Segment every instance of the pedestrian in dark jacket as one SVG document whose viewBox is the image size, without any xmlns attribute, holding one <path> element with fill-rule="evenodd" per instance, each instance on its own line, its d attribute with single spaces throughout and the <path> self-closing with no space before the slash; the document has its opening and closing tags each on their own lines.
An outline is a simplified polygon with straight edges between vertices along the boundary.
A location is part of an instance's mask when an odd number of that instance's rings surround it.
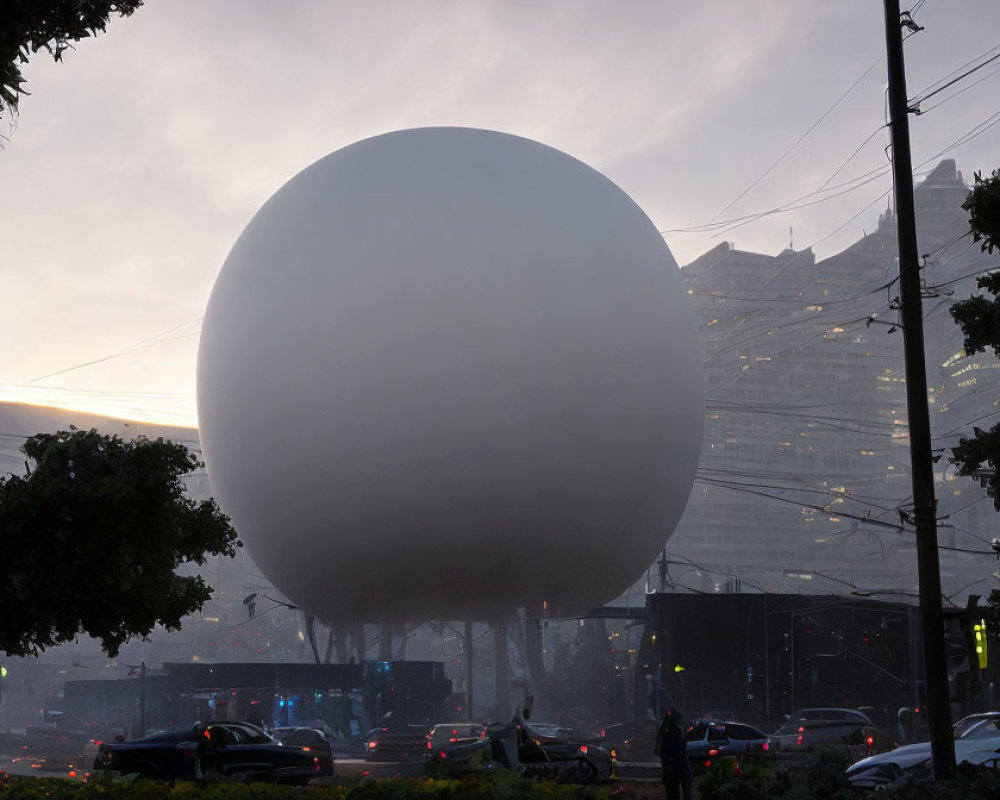
<svg viewBox="0 0 1000 800">
<path fill-rule="evenodd" d="M 691 800 L 692 784 L 692 773 L 686 747 L 686 741 L 681 713 L 676 708 L 670 708 L 666 713 L 657 731 L 655 751 L 661 760 L 662 778 L 665 788 L 667 800 Z"/>
</svg>

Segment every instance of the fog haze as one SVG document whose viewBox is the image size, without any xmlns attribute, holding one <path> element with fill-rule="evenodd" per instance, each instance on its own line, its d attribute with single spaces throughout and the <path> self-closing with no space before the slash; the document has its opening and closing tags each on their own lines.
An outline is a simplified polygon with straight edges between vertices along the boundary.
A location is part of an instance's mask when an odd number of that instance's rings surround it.
<svg viewBox="0 0 1000 800">
<path fill-rule="evenodd" d="M 521 134 L 572 153 L 614 180 L 647 212 L 683 265 L 726 238 L 742 249 L 776 254 L 793 240 L 797 250 L 814 243 L 820 257 L 834 253 L 876 225 L 892 181 L 885 169 L 883 18 L 881 4 L 856 0 L 835 4 L 785 2 L 689 4 L 644 2 L 300 3 L 149 1 L 129 20 L 113 20 L 106 35 L 82 42 L 58 64 L 40 54 L 26 67 L 27 89 L 16 128 L 0 156 L 0 180 L 8 200 L 0 220 L 0 270 L 6 302 L 0 332 L 8 344 L 0 377 L 1 396 L 45 403 L 63 400 L 114 413 L 194 424 L 194 368 L 198 330 L 212 284 L 232 244 L 256 209 L 303 165 L 355 140 L 401 128 L 429 125 L 470 125 Z M 905 43 L 911 97 L 996 45 L 1000 6 L 992 0 L 923 4 L 915 17 L 927 29 Z M 946 103 L 912 120 L 915 166 L 947 150 L 966 175 L 996 167 L 1000 127 L 976 129 L 995 112 L 996 80 L 987 67 Z M 831 187 L 878 169 L 877 179 L 853 191 L 720 234 L 671 232 L 709 222 L 787 152 L 780 164 L 719 219 L 732 218 L 779 206 L 814 191 L 835 174 Z"/>
</svg>

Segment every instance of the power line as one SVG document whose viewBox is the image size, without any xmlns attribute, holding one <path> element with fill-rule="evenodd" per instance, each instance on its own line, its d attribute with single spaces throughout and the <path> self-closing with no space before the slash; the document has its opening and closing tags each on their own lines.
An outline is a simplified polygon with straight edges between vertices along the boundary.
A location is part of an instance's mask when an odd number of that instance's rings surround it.
<svg viewBox="0 0 1000 800">
<path fill-rule="evenodd" d="M 937 84 L 933 84 L 907 101 L 907 105 L 911 107 L 918 107 L 923 102 L 979 70 L 988 64 L 1000 58 L 1000 52 L 994 52 L 1000 49 L 1000 44 L 971 60 L 951 73 L 951 75 L 976 61 L 985 57 L 992 53 L 994 54 L 975 66 L 963 72 L 953 79 L 947 80 L 950 75 L 945 77 L 941 86 L 934 88 Z"/>
<path fill-rule="evenodd" d="M 661 230 L 661 235 L 676 233 L 705 233 L 729 227 L 734 228 L 773 214 L 809 207 L 849 193 L 889 173 L 889 166 L 881 166 L 827 189 L 826 184 L 830 179 L 819 188 L 773 208 L 723 220 L 716 220 L 693 226 Z M 819 195 L 828 195 L 809 202 L 803 202 Z M 882 126 L 874 132 L 876 133 L 886 127 Z"/>
<path fill-rule="evenodd" d="M 181 336 L 162 338 L 189 325 L 202 322 L 203 316 L 175 326 L 159 334 L 147 338 L 113 353 L 94 359 L 54 371 L 27 381 L 25 385 L 30 385 L 44 380 L 111 360 L 157 345 L 189 338 L 200 335 L 200 330 Z"/>
<path fill-rule="evenodd" d="M 956 93 L 927 108 L 921 109 L 919 113 L 924 116 L 931 111 L 952 100 L 992 77 L 1000 73 L 1000 67 L 989 73 L 956 92 Z"/>
<path fill-rule="evenodd" d="M 862 73 L 834 103 L 789 147 L 779 156 L 777 160 L 773 163 L 728 204 L 711 219 L 716 220 L 747 194 L 769 174 L 837 108 L 875 67 L 882 63 L 884 59 L 880 56 L 866 69 Z"/>
</svg>

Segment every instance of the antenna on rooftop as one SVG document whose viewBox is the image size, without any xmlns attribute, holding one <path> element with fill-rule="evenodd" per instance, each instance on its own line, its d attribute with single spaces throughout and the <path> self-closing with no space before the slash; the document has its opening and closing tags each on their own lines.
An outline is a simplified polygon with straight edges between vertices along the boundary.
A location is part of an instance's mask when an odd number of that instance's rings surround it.
<svg viewBox="0 0 1000 800">
<path fill-rule="evenodd" d="M 794 250 L 793 241 L 793 228 L 790 224 L 789 229 L 789 250 Z"/>
</svg>

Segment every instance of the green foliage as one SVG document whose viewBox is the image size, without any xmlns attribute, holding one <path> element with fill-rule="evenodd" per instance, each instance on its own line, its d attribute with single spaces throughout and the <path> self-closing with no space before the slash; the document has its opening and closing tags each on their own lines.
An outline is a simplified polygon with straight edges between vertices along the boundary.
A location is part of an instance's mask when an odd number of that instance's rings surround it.
<svg viewBox="0 0 1000 800">
<path fill-rule="evenodd" d="M 213 500 L 196 502 L 184 496 L 182 477 L 197 468 L 198 461 L 184 446 L 160 439 L 126 441 L 91 430 L 34 435 L 22 449 L 36 467 L 25 476 L 9 476 L 0 482 L 0 554 L 0 649 L 16 655 L 34 654 L 87 633 L 101 640 L 103 649 L 114 657 L 122 644 L 134 636 L 148 636 L 156 624 L 177 631 L 184 616 L 201 608 L 213 591 L 201 578 L 175 575 L 175 569 L 185 563 L 205 564 L 207 555 L 233 555 L 239 544 L 232 526 Z"/>
<path fill-rule="evenodd" d="M 585 787 L 572 785 L 534 782 L 509 773 L 470 775 L 458 780 L 413 779 L 372 780 L 368 779 L 351 784 L 325 787 L 293 787 L 256 783 L 248 785 L 228 782 L 198 783 L 178 782 L 174 785 L 146 780 L 108 783 L 79 783 L 55 779 L 13 779 L 8 787 L 0 791 L 3 800 L 611 800 L 608 787 Z"/>
<path fill-rule="evenodd" d="M 663 800 L 664 792 L 663 786 L 659 781 L 655 782 L 645 781 L 639 783 L 626 781 L 617 783 L 611 787 L 609 800 Z"/>
<path fill-rule="evenodd" d="M 426 761 L 424 775 L 430 778 L 447 779 L 460 777 L 470 773 L 481 773 L 487 770 L 496 768 L 491 755 L 489 748 L 483 748 L 472 754 L 468 759 L 459 761 L 431 758 Z"/>
<path fill-rule="evenodd" d="M 986 290 L 993 296 L 992 300 L 977 294 L 966 300 L 957 302 L 950 309 L 951 316 L 963 331 L 964 337 L 963 347 L 967 355 L 983 352 L 988 348 L 992 349 L 995 355 L 1000 356 L 1000 300 L 997 296 L 1000 292 L 1000 273 L 992 272 L 977 278 L 977 288 Z"/>
<path fill-rule="evenodd" d="M 988 292 L 992 299 L 980 295 L 955 303 L 949 311 L 963 332 L 965 353 L 969 355 L 991 349 L 996 357 L 1000 356 L 1000 271 L 978 277 L 977 287 Z M 1000 424 L 988 430 L 973 428 L 973 437 L 962 437 L 958 446 L 952 449 L 950 461 L 958 467 L 957 475 L 977 477 L 993 499 L 996 510 L 1000 509 Z M 981 242 L 981 249 L 992 253 L 995 248 L 1000 248 L 1000 170 L 995 170 L 991 177 L 984 179 L 977 171 L 972 191 L 961 207 L 970 213 L 970 226 L 974 241 Z"/>
<path fill-rule="evenodd" d="M 977 278 L 977 286 L 989 292 L 994 297 L 973 296 L 966 300 L 955 303 L 949 311 L 964 333 L 964 349 L 967 354 L 982 352 L 991 347 L 995 356 L 1000 357 L 1000 273 L 991 273 Z M 993 499 L 996 509 L 1000 511 L 1000 423 L 987 430 L 974 427 L 972 437 L 960 437 L 958 446 L 952 448 L 950 460 L 957 468 L 957 475 L 977 477 Z"/>
<path fill-rule="evenodd" d="M 851 787 L 845 773 L 848 762 L 845 751 L 836 748 L 816 750 L 808 765 L 781 773 L 772 766 L 755 766 L 734 772 L 732 761 L 718 761 L 707 773 L 695 780 L 700 800 L 769 800 L 773 798 L 784 800 L 857 800 L 865 795 Z M 928 770 L 916 771 L 911 778 L 890 787 L 882 787 L 871 795 L 882 800 L 994 800 L 1000 796 L 1000 772 L 964 763 L 958 765 L 954 780 L 933 782 Z"/>
<path fill-rule="evenodd" d="M 741 770 L 737 770 L 733 759 L 719 759 L 702 775 L 695 779 L 695 784 L 699 797 L 703 800 L 760 800 L 780 795 L 785 788 L 779 775 L 774 769 L 768 766 L 751 765 Z"/>
<path fill-rule="evenodd" d="M 808 763 L 800 767 L 786 771 L 778 771 L 774 765 L 754 764 L 734 769 L 734 759 L 718 760 L 709 771 L 695 780 L 699 795 L 703 800 L 764 800 L 768 798 L 781 798 L 785 800 L 857 800 L 858 793 L 852 789 L 845 773 L 848 762 L 846 754 L 841 748 L 822 748 L 814 751 Z"/>
<path fill-rule="evenodd" d="M 42 50 L 48 51 L 56 61 L 60 61 L 64 52 L 76 42 L 104 31 L 112 14 L 129 17 L 142 4 L 144 0 L 3 0 L 0 10 L 0 115 L 5 111 L 16 113 L 20 96 L 26 93 L 21 67 L 33 55 Z"/>
<path fill-rule="evenodd" d="M 993 250 L 1000 247 L 1000 169 L 993 171 L 991 176 L 984 179 L 979 171 L 974 174 L 974 184 L 971 193 L 961 207 L 970 214 L 970 227 L 975 242 L 981 242 L 981 250 L 992 254 Z"/>
<path fill-rule="evenodd" d="M 994 800 L 1000 796 L 1000 772 L 991 769 L 964 763 L 957 764 L 955 778 L 945 781 L 933 781 L 929 770 L 918 771 L 907 780 L 903 780 L 899 784 L 880 790 L 876 796 L 882 800 Z"/>
<path fill-rule="evenodd" d="M 857 794 L 851 786 L 846 774 L 849 761 L 846 751 L 840 748 L 832 747 L 817 749 L 805 768 L 794 773 L 791 777 L 785 800 L 853 800 Z"/>
<path fill-rule="evenodd" d="M 958 446 L 952 449 L 951 462 L 957 466 L 956 473 L 959 475 L 976 477 L 992 499 L 996 509 L 1000 511 L 1000 423 L 986 431 L 974 426 L 972 438 L 961 437 Z"/>
</svg>

